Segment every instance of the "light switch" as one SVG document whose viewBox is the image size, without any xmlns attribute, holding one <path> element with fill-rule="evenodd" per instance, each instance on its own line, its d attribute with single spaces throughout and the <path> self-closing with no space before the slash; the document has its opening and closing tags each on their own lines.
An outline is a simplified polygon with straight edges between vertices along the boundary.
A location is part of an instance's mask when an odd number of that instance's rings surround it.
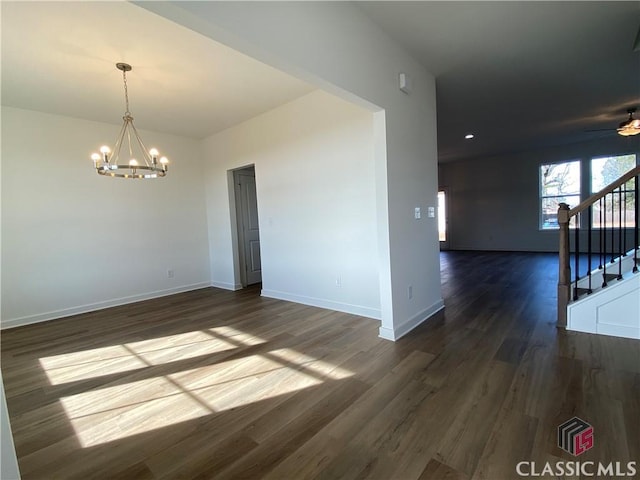
<svg viewBox="0 0 640 480">
<path fill-rule="evenodd" d="M 428 217 L 431 218 L 435 218 L 435 207 L 430 206 L 429 208 L 428 206 Z"/>
<path fill-rule="evenodd" d="M 420 207 L 415 207 L 414 214 L 415 219 L 420 219 L 421 217 L 421 211 Z"/>
</svg>

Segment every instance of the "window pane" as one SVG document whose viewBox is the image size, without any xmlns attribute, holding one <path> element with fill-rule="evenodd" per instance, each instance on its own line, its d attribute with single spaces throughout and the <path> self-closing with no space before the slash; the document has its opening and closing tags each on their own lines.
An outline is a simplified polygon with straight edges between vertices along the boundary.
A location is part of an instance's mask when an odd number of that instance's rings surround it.
<svg viewBox="0 0 640 480">
<path fill-rule="evenodd" d="M 604 227 L 609 228 L 618 227 L 620 223 L 620 214 L 622 214 L 622 227 L 631 228 L 635 225 L 634 210 L 634 199 L 635 178 L 624 184 L 622 196 L 615 194 L 606 196 L 606 209 L 603 208 L 602 202 L 596 202 L 593 207 L 593 216 L 592 227 L 597 228 Z M 595 158 L 591 160 L 591 189 L 592 193 L 599 191 L 616 180 L 636 166 L 636 154 Z"/>
<path fill-rule="evenodd" d="M 591 164 L 591 189 L 592 193 L 599 191 L 616 180 L 636 166 L 636 157 L 634 153 L 630 155 L 605 157 L 592 159 Z M 635 185 L 635 179 L 624 185 L 626 189 L 632 190 Z"/>
<path fill-rule="evenodd" d="M 580 195 L 580 161 L 572 161 L 569 162 L 541 165 L 540 170 L 540 187 L 541 197 L 565 195 Z"/>
<path fill-rule="evenodd" d="M 592 224 L 593 228 L 599 228 L 603 226 L 607 228 L 619 227 L 622 221 L 622 228 L 633 228 L 635 225 L 635 213 L 634 208 L 635 196 L 634 192 L 627 191 L 622 193 L 622 199 L 618 194 L 606 196 L 606 203 L 598 201 L 593 206 L 593 213 Z M 618 207 L 622 205 L 621 209 Z"/>
<path fill-rule="evenodd" d="M 556 229 L 559 227 L 557 217 L 559 203 L 567 203 L 570 207 L 574 207 L 580 203 L 580 198 L 578 194 L 573 196 L 553 197 L 541 199 L 541 213 L 542 211 L 541 226 L 542 229 Z M 575 227 L 575 217 L 573 217 L 570 223 L 570 227 Z"/>
</svg>

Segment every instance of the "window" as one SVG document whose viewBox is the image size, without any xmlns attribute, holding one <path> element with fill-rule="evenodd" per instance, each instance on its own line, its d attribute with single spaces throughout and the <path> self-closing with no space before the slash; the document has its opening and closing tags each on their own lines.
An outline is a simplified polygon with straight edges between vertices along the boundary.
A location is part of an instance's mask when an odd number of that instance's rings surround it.
<svg viewBox="0 0 640 480">
<path fill-rule="evenodd" d="M 546 164 L 540 166 L 540 229 L 558 229 L 557 211 L 559 203 L 568 203 L 572 208 L 580 203 L 580 185 L 581 183 L 580 160 L 560 163 Z"/>
<path fill-rule="evenodd" d="M 634 215 L 635 193 L 635 178 L 624 184 L 620 192 L 606 197 L 606 211 L 600 201 L 593 205 L 593 213 L 592 224 L 593 228 L 618 226 L 620 221 L 620 217 L 613 218 L 611 211 L 620 212 L 619 206 L 622 205 L 622 221 L 623 227 L 633 227 L 635 223 Z M 616 180 L 636 166 L 636 154 L 595 158 L 591 159 L 591 194 L 599 191 Z"/>
<path fill-rule="evenodd" d="M 438 207 L 438 224 L 439 242 L 447 242 L 446 222 L 446 204 L 445 191 L 441 190 L 437 193 Z"/>
</svg>

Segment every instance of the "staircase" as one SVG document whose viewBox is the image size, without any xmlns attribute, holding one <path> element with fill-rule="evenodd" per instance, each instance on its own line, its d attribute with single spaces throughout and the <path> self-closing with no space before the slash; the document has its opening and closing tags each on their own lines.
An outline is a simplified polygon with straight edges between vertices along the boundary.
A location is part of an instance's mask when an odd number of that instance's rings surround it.
<svg viewBox="0 0 640 480">
<path fill-rule="evenodd" d="M 640 339 L 640 213 L 639 190 L 640 165 L 573 208 L 561 203 L 558 212 L 558 222 L 560 227 L 558 301 L 558 326 L 571 330 Z"/>
</svg>

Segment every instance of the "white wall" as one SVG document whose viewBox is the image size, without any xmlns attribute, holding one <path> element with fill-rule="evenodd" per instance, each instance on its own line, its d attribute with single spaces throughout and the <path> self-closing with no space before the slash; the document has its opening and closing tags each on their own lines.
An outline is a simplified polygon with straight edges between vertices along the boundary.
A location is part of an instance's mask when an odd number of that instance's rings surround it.
<svg viewBox="0 0 640 480">
<path fill-rule="evenodd" d="M 449 197 L 448 231 L 450 248 L 460 250 L 489 250 L 558 252 L 558 230 L 540 231 L 539 226 L 539 168 L 541 164 L 572 160 L 582 160 L 583 182 L 583 191 L 587 192 L 590 187 L 587 168 L 591 158 L 601 156 L 634 153 L 640 154 L 640 138 L 614 136 L 587 142 L 543 149 L 520 153 L 441 164 L 439 169 L 440 185 L 448 187 Z"/>
<path fill-rule="evenodd" d="M 140 132 L 147 144 L 156 146 L 173 160 L 169 176 L 151 182 L 104 178 L 96 174 L 88 156 L 102 144 L 113 142 L 121 126 L 92 122 L 2 106 L 2 325 L 7 327 L 63 316 L 121 303 L 209 285 L 209 274 L 204 186 L 202 179 L 201 144 L 195 140 L 150 132 Z M 169 267 L 175 271 L 174 279 L 166 278 Z"/>
<path fill-rule="evenodd" d="M 382 321 L 380 333 L 384 338 L 396 339 L 423 321 L 443 306 L 441 295 L 436 219 L 413 220 L 414 207 L 436 206 L 437 184 L 435 80 L 427 71 L 355 6 L 346 2 L 134 2 L 143 7 L 283 70 L 377 111 L 374 117 L 378 256 Z M 410 95 L 399 92 L 397 75 L 401 72 L 408 74 L 414 87 Z M 413 298 L 408 298 L 408 286 L 413 286 Z"/>
<path fill-rule="evenodd" d="M 260 230 L 263 288 L 262 295 L 380 318 L 380 303 L 377 259 L 375 177 L 373 150 L 373 114 L 324 92 L 318 91 L 208 138 L 204 141 L 212 284 L 227 288 L 238 287 L 240 282 L 233 216 L 235 209 L 227 171 L 255 164 Z M 335 284 L 338 277 L 342 280 L 340 288 Z"/>
<path fill-rule="evenodd" d="M 2 378 L 0 374 L 0 450 L 1 454 L 0 459 L 0 478 L 3 480 L 16 480 L 20 479 L 19 468 L 14 445 L 11 429 L 10 422 Z"/>
</svg>

